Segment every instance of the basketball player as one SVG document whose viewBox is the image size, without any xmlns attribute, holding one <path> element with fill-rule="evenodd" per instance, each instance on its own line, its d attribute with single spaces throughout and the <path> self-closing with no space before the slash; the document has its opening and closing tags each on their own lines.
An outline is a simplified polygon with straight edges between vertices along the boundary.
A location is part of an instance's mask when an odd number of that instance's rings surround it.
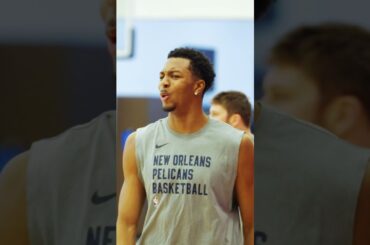
<svg viewBox="0 0 370 245">
<path fill-rule="evenodd" d="M 240 207 L 243 224 L 244 244 L 253 245 L 253 143 L 248 136 L 230 126 L 207 117 L 202 109 L 203 95 L 212 84 L 215 75 L 212 66 L 206 57 L 197 51 L 187 48 L 179 48 L 170 52 L 166 63 L 160 74 L 159 90 L 163 109 L 169 113 L 167 117 L 138 130 L 128 137 L 123 156 L 124 182 L 119 203 L 119 214 L 117 222 L 117 241 L 119 245 L 150 244 L 172 245 L 199 244 L 242 244 L 243 236 L 240 231 L 239 213 L 236 204 Z M 137 242 L 135 240 L 140 213 L 145 197 L 148 201 L 147 213 L 142 233 Z"/>
<path fill-rule="evenodd" d="M 58 244 L 79 245 L 83 244 L 106 245 L 115 244 L 115 223 L 116 219 L 115 184 L 115 112 L 106 112 L 89 123 L 75 127 L 55 137 L 33 143 L 30 150 L 18 156 L 8 163 L 1 175 L 0 182 L 0 244 L 25 245 L 51 245 Z M 111 54 L 115 54 L 115 0 L 103 0 L 102 13 L 107 29 L 107 37 Z"/>
<path fill-rule="evenodd" d="M 251 105 L 246 95 L 241 92 L 237 91 L 229 91 L 225 92 L 222 92 L 218 94 L 212 99 L 210 111 L 210 117 L 224 122 L 229 124 L 233 127 L 243 131 L 247 134 L 253 138 L 250 127 L 251 110 Z"/>
<path fill-rule="evenodd" d="M 328 130 L 341 138 L 361 147 L 370 148 L 370 40 L 370 31 L 357 26 L 345 24 L 322 24 L 313 26 L 301 26 L 286 35 L 273 47 L 270 58 L 270 66 L 264 80 L 264 99 L 267 104 L 284 111 L 301 119 L 311 122 Z"/>
</svg>

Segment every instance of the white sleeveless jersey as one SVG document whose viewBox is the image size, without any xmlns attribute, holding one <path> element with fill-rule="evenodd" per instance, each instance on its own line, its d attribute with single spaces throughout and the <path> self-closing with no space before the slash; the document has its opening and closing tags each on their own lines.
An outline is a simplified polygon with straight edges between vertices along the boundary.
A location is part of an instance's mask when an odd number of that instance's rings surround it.
<svg viewBox="0 0 370 245">
<path fill-rule="evenodd" d="M 42 140 L 33 144 L 30 150 L 30 156 L 28 166 L 27 193 L 29 238 L 32 245 L 115 245 L 116 202 L 115 179 L 116 174 L 115 159 L 115 112 L 108 112 L 101 115 L 89 123 L 75 127 L 53 138 Z"/>
<path fill-rule="evenodd" d="M 354 220 L 358 196 L 365 171 L 369 158 L 369 151 L 358 148 L 345 142 L 328 132 L 315 126 L 295 119 L 287 115 L 278 113 L 262 104 L 261 114 L 255 126 L 255 245 L 262 245 L 348 245 L 352 244 Z"/>
<path fill-rule="evenodd" d="M 137 244 L 144 245 L 186 245 L 190 244 L 199 245 L 241 245 L 243 239 L 240 228 L 239 212 L 235 205 L 233 196 L 238 162 L 238 154 L 243 132 L 235 129 L 224 123 L 209 119 L 207 124 L 200 131 L 190 134 L 180 134 L 170 130 L 167 117 L 138 130 L 136 137 L 136 150 L 140 177 L 145 187 L 148 204 L 143 230 Z"/>
</svg>

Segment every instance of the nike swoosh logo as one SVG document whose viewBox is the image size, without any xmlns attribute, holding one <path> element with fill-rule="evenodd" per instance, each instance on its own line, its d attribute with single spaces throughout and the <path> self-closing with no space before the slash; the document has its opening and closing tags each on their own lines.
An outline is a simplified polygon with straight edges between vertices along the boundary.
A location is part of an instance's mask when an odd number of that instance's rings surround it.
<svg viewBox="0 0 370 245">
<path fill-rule="evenodd" d="M 99 196 L 97 190 L 93 195 L 91 199 L 91 202 L 96 205 L 98 205 L 102 203 L 106 202 L 110 200 L 116 196 L 116 193 L 114 193 L 107 195 L 103 196 Z"/>
<path fill-rule="evenodd" d="M 164 143 L 166 144 L 158 145 L 156 143 L 155 148 L 157 149 L 162 147 L 170 143 Z"/>
</svg>

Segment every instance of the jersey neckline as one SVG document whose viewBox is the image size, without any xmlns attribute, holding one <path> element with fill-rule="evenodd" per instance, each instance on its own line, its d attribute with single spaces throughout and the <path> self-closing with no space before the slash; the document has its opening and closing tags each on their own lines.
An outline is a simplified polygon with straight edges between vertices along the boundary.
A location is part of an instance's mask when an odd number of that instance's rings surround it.
<svg viewBox="0 0 370 245">
<path fill-rule="evenodd" d="M 210 126 L 212 119 L 207 116 L 207 120 L 208 119 L 206 123 L 203 127 L 196 131 L 191 133 L 180 133 L 173 130 L 169 125 L 168 121 L 168 117 L 164 118 L 164 120 L 163 122 L 166 129 L 173 135 L 177 137 L 184 138 L 192 138 L 197 136 L 201 134 Z"/>
</svg>

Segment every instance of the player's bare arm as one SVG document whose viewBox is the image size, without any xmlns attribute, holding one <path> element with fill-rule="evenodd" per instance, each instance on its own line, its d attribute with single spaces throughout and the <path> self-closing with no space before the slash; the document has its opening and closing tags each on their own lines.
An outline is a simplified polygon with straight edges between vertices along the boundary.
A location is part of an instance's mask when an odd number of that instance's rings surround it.
<svg viewBox="0 0 370 245">
<path fill-rule="evenodd" d="M 367 168 L 362 184 L 359 195 L 358 201 L 355 218 L 355 222 L 353 242 L 354 245 L 366 245 L 370 244 L 370 234 L 369 230 L 370 224 L 370 163 L 369 161 Z"/>
<path fill-rule="evenodd" d="M 236 193 L 241 213 L 242 220 L 243 224 L 244 242 L 245 245 L 254 245 L 254 146 L 253 142 L 251 138 L 248 134 L 244 134 L 240 147 L 239 152 L 238 168 L 237 172 L 236 185 Z"/>
<path fill-rule="evenodd" d="M 28 157 L 28 152 L 25 152 L 12 159 L 6 166 L 0 175 L 0 194 L 1 198 L 0 207 L 0 244 L 24 245 L 28 245 L 27 218 L 27 213 L 26 192 L 27 186 L 26 182 Z"/>
<path fill-rule="evenodd" d="M 119 204 L 117 226 L 117 245 L 135 245 L 136 241 L 137 228 L 142 208 L 145 198 L 145 191 L 142 183 L 140 179 L 139 179 L 137 166 L 135 148 L 135 140 L 136 134 L 132 133 L 128 138 L 125 145 L 123 156 L 123 165 L 124 179 L 125 179 L 120 195 L 119 200 Z"/>
</svg>

